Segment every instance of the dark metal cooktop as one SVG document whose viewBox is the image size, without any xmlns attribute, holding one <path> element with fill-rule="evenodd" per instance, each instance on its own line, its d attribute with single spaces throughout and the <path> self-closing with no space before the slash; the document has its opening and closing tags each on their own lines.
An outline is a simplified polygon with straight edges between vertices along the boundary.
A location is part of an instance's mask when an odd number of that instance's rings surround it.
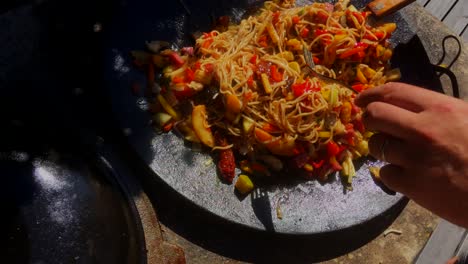
<svg viewBox="0 0 468 264">
<path fill-rule="evenodd" d="M 140 263 L 145 261 L 141 250 L 145 247 L 140 224 L 126 197 L 113 177 L 102 166 L 87 159 L 86 154 L 69 147 L 74 144 L 59 145 L 55 142 L 45 143 L 47 138 L 37 136 L 37 131 L 30 127 L 22 126 L 20 131 L 9 133 L 0 140 L 2 148 L 0 160 L 0 169 L 2 176 L 2 189 L 0 199 L 6 203 L 3 213 L 7 220 L 1 238 L 6 246 L 2 259 L 12 263 Z M 4 132 L 9 127 L 3 127 Z"/>
<path fill-rule="evenodd" d="M 0 90 L 0 120 L 1 124 L 0 149 L 1 199 L 3 224 L 1 257 L 3 263 L 146 263 L 145 242 L 141 225 L 131 200 L 109 170 L 97 159 L 93 141 L 96 137 L 91 132 L 88 139 L 83 138 L 87 131 L 97 131 L 106 125 L 96 121 L 101 118 L 90 102 L 77 101 L 85 97 L 94 98 L 92 94 L 99 73 L 93 59 L 99 50 L 99 38 L 93 31 L 93 26 L 111 6 L 107 1 L 45 1 L 9 1 L 0 3 Z"/>
</svg>

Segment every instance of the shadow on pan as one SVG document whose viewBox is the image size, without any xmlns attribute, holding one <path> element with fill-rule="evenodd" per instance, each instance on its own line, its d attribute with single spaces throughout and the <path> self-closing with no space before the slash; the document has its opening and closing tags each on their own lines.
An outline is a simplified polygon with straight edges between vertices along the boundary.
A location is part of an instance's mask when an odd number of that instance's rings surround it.
<svg viewBox="0 0 468 264">
<path fill-rule="evenodd" d="M 437 92 L 444 93 L 441 82 L 431 62 L 419 37 L 416 35 L 411 38 L 409 42 L 396 46 L 391 62 L 392 68 L 399 68 L 402 74 L 401 82 L 407 83 L 426 88 Z"/>
</svg>

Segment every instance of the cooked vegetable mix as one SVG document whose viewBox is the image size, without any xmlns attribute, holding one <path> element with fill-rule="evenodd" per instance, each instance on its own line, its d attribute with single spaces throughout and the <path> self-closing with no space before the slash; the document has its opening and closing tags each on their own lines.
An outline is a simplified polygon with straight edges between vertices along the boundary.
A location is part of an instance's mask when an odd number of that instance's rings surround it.
<svg viewBox="0 0 468 264">
<path fill-rule="evenodd" d="M 330 173 L 339 172 L 350 185 L 356 172 L 352 161 L 369 154 L 367 142 L 372 133 L 366 131 L 362 123 L 362 110 L 354 104 L 355 94 L 350 90 L 335 83 L 331 84 L 310 76 L 302 51 L 304 47 L 312 53 L 316 71 L 351 86 L 359 92 L 399 78 L 399 71 L 390 71 L 388 62 L 393 54 L 387 40 L 396 29 L 394 22 L 372 27 L 367 24 L 368 13 L 359 11 L 346 1 L 339 1 L 334 5 L 327 3 L 316 3 L 301 7 L 295 7 L 292 1 L 265 2 L 265 7 L 256 15 L 245 19 L 238 25 L 229 25 L 223 17 L 223 26 L 202 35 L 197 39 L 195 47 L 185 47 L 179 50 L 168 49 L 168 43 L 152 41 L 146 45 L 153 54 L 137 51 L 132 53 L 138 65 L 147 65 L 149 86 L 158 84 L 161 88 L 157 96 L 156 105 L 151 107 L 156 125 L 165 131 L 175 128 L 183 134 L 186 140 L 202 144 L 218 153 L 218 169 L 225 182 L 232 183 L 235 177 L 236 157 L 243 174 L 236 180 L 235 187 L 241 194 L 249 193 L 254 187 L 255 177 L 272 175 L 272 171 L 289 171 L 309 179 L 326 180 Z"/>
</svg>

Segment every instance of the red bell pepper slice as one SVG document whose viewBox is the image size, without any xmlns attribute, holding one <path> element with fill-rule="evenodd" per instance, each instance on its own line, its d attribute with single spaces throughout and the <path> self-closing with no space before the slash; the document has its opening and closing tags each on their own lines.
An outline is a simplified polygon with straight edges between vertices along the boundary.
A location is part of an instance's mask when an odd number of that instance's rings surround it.
<svg viewBox="0 0 468 264">
<path fill-rule="evenodd" d="M 201 62 L 197 61 L 194 65 L 194 67 L 193 67 L 195 71 L 200 69 L 201 67 Z"/>
<path fill-rule="evenodd" d="M 355 44 L 355 46 L 351 49 L 346 51 L 341 54 L 340 54 L 339 58 L 342 59 L 344 59 L 350 57 L 355 54 L 360 53 L 358 52 L 363 52 L 368 48 L 368 44 L 361 42 L 359 42 Z M 364 54 L 365 56 L 365 53 Z"/>
<path fill-rule="evenodd" d="M 167 133 L 167 132 L 171 131 L 174 125 L 174 122 L 171 122 L 163 126 L 163 131 Z"/>
<path fill-rule="evenodd" d="M 249 91 L 248 90 L 245 94 L 244 92 L 244 101 L 247 103 L 253 99 L 253 92 Z"/>
<path fill-rule="evenodd" d="M 321 63 L 321 61 L 318 57 L 314 56 L 313 57 L 313 61 L 316 65 Z"/>
<path fill-rule="evenodd" d="M 374 41 L 379 40 L 383 40 L 385 34 L 383 34 L 385 33 L 381 31 L 377 31 L 375 32 L 371 32 L 375 35 L 374 36 L 368 33 L 365 34 L 363 38 L 369 40 Z"/>
<path fill-rule="evenodd" d="M 361 24 L 363 23 L 366 16 L 367 16 L 366 12 L 352 12 L 351 14 L 356 18 L 360 25 Z"/>
<path fill-rule="evenodd" d="M 272 80 L 276 82 L 279 82 L 283 80 L 283 74 L 280 72 L 279 71 L 276 65 L 271 65 L 270 69 L 271 75 Z"/>
<path fill-rule="evenodd" d="M 351 56 L 351 60 L 355 61 L 359 61 L 359 62 L 363 60 L 366 54 L 362 51 L 357 52 L 359 53 L 354 54 Z"/>
<path fill-rule="evenodd" d="M 259 57 L 255 54 L 254 54 L 249 61 L 250 63 L 255 64 L 257 63 L 257 58 Z"/>
<path fill-rule="evenodd" d="M 267 37 L 266 35 L 262 35 L 259 39 L 258 41 L 260 46 L 265 47 L 269 46 L 268 45 L 267 41 Z"/>
<path fill-rule="evenodd" d="M 355 84 L 353 85 L 352 86 L 353 90 L 358 91 L 356 92 L 361 92 L 365 89 L 365 85 L 363 84 Z"/>
<path fill-rule="evenodd" d="M 275 24 L 279 21 L 280 12 L 278 11 L 277 11 L 273 13 L 272 18 L 272 23 Z"/>
<path fill-rule="evenodd" d="M 330 163 L 332 170 L 337 171 L 341 171 L 343 169 L 341 165 L 337 161 L 335 156 L 334 156 L 330 158 Z"/>
<path fill-rule="evenodd" d="M 312 166 L 316 169 L 318 169 L 322 167 L 325 163 L 325 160 L 321 159 L 323 160 L 321 160 L 317 162 L 312 162 Z"/>
<path fill-rule="evenodd" d="M 355 139 L 355 134 L 354 129 L 348 131 L 347 132 L 343 137 L 346 141 L 347 144 L 351 146 L 354 146 L 355 144 L 354 137 Z"/>
<path fill-rule="evenodd" d="M 300 21 L 300 17 L 298 16 L 294 16 L 292 19 L 293 24 L 298 24 Z"/>
<path fill-rule="evenodd" d="M 331 42 L 331 38 L 327 36 L 328 37 L 323 37 L 321 40 L 324 46 L 326 46 L 330 45 L 332 41 Z"/>
<path fill-rule="evenodd" d="M 186 82 L 188 82 L 189 83 L 193 81 L 195 77 L 195 74 L 193 70 L 189 68 L 188 67 L 185 73 L 187 75 L 185 76 Z"/>
<path fill-rule="evenodd" d="M 311 91 L 320 91 L 320 87 L 313 87 L 311 83 L 307 80 L 307 81 L 301 84 L 293 84 L 291 87 L 293 93 L 296 97 L 300 97 L 301 96 L 305 93 Z"/>
<path fill-rule="evenodd" d="M 355 47 L 362 47 L 366 48 L 370 45 L 369 44 L 362 42 L 357 42 L 355 45 Z"/>
<path fill-rule="evenodd" d="M 319 36 L 325 34 L 329 33 L 328 32 L 328 30 L 324 29 L 316 29 L 314 33 L 316 35 L 314 36 Z"/>
<path fill-rule="evenodd" d="M 213 64 L 209 63 L 207 64 L 205 64 L 204 67 L 204 71 L 207 73 L 212 73 L 214 69 L 214 68 Z"/>
<path fill-rule="evenodd" d="M 205 40 L 202 45 L 201 47 L 206 49 L 210 47 L 214 40 L 213 37 L 214 37 L 218 34 L 214 31 L 213 31 L 209 33 L 205 33 L 204 32 L 203 37 Z"/>
<path fill-rule="evenodd" d="M 217 35 L 216 31 L 212 31 L 208 33 L 203 33 L 204 40 L 205 39 L 211 38 L 216 36 L 217 36 Z"/>
<path fill-rule="evenodd" d="M 299 97 L 303 95 L 306 91 L 306 83 L 302 83 L 304 84 L 293 84 L 291 87 L 293 93 L 295 97 Z"/>
<path fill-rule="evenodd" d="M 262 164 L 258 163 L 257 164 L 256 162 L 251 164 L 251 167 L 254 172 L 255 173 L 259 173 L 263 175 L 268 175 L 269 173 L 268 168 Z"/>
<path fill-rule="evenodd" d="M 268 132 L 271 132 L 278 131 L 278 127 L 276 127 L 276 126 L 269 123 L 265 123 L 262 127 L 262 129 Z"/>
<path fill-rule="evenodd" d="M 173 90 L 174 96 L 179 100 L 189 98 L 193 96 L 194 94 L 194 90 L 188 87 L 189 86 L 184 86 L 184 89 L 180 91 L 176 90 Z"/>
<path fill-rule="evenodd" d="M 177 84 L 179 83 L 183 83 L 185 82 L 185 78 L 184 77 L 176 76 L 174 78 L 173 76 L 172 82 Z"/>
<path fill-rule="evenodd" d="M 247 81 L 248 86 L 251 86 L 249 87 L 253 86 L 254 82 L 253 76 L 250 76 Z"/>
<path fill-rule="evenodd" d="M 365 39 L 373 41 L 377 41 L 379 39 L 377 38 L 372 35 L 368 33 L 365 33 L 365 36 L 364 34 L 363 39 Z"/>
<path fill-rule="evenodd" d="M 340 150 L 340 146 L 336 143 L 332 141 L 329 141 L 327 144 L 327 153 L 329 157 L 337 156 L 339 154 Z"/>
<path fill-rule="evenodd" d="M 206 49 L 210 47 L 214 40 L 211 38 L 206 40 L 205 40 L 202 45 L 201 47 Z"/>
<path fill-rule="evenodd" d="M 378 31 L 373 34 L 380 40 L 384 38 L 385 34 L 385 33 L 381 31 Z"/>
<path fill-rule="evenodd" d="M 176 52 L 172 52 L 168 55 L 171 61 L 174 65 L 178 67 L 182 66 L 185 62 L 181 56 L 177 53 Z"/>
<path fill-rule="evenodd" d="M 310 30 L 308 28 L 304 27 L 301 31 L 300 34 L 302 38 L 307 38 L 309 34 Z"/>
<path fill-rule="evenodd" d="M 329 14 L 325 11 L 319 10 L 321 11 L 318 11 L 315 17 L 315 21 L 319 23 L 324 24 L 326 23 L 329 17 Z"/>
</svg>

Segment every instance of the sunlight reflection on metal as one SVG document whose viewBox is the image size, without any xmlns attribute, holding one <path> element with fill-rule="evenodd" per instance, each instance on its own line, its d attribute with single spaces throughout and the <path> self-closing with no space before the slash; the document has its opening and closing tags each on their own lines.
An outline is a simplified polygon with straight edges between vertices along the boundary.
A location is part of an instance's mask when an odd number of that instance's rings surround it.
<svg viewBox="0 0 468 264">
<path fill-rule="evenodd" d="M 57 178 L 54 174 L 57 173 L 49 168 L 40 165 L 34 169 L 34 176 L 36 177 L 36 181 L 45 189 L 50 190 L 58 190 L 62 189 L 65 185 L 65 182 L 64 182 Z"/>
<path fill-rule="evenodd" d="M 123 56 L 118 50 L 114 49 L 113 51 L 115 54 L 114 58 L 113 67 L 114 71 L 121 73 L 119 74 L 124 74 L 130 71 L 130 69 L 126 64 L 126 62 Z"/>
</svg>

